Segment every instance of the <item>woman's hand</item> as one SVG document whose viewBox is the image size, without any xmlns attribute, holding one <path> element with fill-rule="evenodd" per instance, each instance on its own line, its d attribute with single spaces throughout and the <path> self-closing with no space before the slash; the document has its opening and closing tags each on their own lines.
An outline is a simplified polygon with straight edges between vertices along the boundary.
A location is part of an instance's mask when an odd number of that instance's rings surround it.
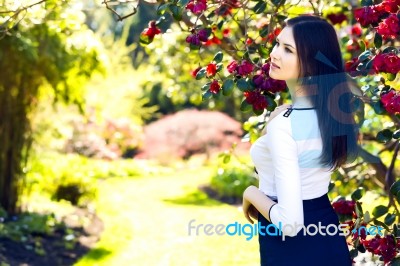
<svg viewBox="0 0 400 266">
<path fill-rule="evenodd" d="M 257 220 L 258 218 L 258 211 L 254 206 L 248 199 L 248 194 L 250 193 L 253 186 L 251 186 L 247 188 L 243 194 L 243 202 L 242 206 L 243 212 L 246 218 L 249 222 L 253 224 L 255 222 L 251 219 Z"/>
</svg>

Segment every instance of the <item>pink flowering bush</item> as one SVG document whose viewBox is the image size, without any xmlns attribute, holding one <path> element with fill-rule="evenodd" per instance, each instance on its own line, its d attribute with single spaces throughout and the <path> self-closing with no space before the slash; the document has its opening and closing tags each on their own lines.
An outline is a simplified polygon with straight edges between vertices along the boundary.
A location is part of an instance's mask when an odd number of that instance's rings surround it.
<svg viewBox="0 0 400 266">
<path fill-rule="evenodd" d="M 143 145 L 139 153 L 135 158 L 147 158 L 164 160 L 166 157 L 170 160 L 178 158 L 188 159 L 195 154 L 205 153 L 209 155 L 226 150 L 230 149 L 233 143 L 240 143 L 243 132 L 242 133 L 241 124 L 223 113 L 210 111 L 184 110 L 172 115 L 168 115 L 161 119 L 146 126 L 144 129 L 145 136 Z"/>
</svg>

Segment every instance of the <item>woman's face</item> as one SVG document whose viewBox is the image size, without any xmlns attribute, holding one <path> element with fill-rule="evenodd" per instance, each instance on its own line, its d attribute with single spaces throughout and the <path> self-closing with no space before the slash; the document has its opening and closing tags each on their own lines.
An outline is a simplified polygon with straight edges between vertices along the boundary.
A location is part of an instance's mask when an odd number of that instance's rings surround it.
<svg viewBox="0 0 400 266">
<path fill-rule="evenodd" d="M 270 55 L 271 59 L 271 66 L 269 72 L 270 77 L 277 80 L 283 80 L 287 81 L 292 80 L 296 81 L 299 77 L 300 67 L 295 43 L 291 27 L 285 27 L 277 37 L 276 40 L 276 44 L 273 49 Z"/>
</svg>

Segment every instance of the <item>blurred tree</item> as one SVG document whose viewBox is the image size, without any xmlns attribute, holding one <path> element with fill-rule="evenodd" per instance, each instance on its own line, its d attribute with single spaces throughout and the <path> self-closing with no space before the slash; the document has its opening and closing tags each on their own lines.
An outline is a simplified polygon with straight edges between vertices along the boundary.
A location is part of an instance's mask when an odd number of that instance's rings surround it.
<svg viewBox="0 0 400 266">
<path fill-rule="evenodd" d="M 30 121 L 30 117 L 38 102 L 41 94 L 48 94 L 53 95 L 55 101 L 60 101 L 77 104 L 82 111 L 82 102 L 83 82 L 89 78 L 94 71 L 102 69 L 98 51 L 100 46 L 91 30 L 84 25 L 85 15 L 80 11 L 81 5 L 77 2 L 67 0 L 59 1 L 54 0 L 40 1 L 14 1 L 2 0 L 0 6 L 0 106 L 0 205 L 11 214 L 20 211 L 18 206 L 19 194 L 23 185 L 25 170 L 24 166 L 27 159 L 32 140 Z"/>
</svg>

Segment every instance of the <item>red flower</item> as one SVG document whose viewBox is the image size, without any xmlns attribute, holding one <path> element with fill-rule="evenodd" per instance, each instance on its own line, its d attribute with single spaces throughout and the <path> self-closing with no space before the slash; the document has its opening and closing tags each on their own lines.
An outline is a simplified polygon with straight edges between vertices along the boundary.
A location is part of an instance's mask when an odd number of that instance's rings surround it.
<svg viewBox="0 0 400 266">
<path fill-rule="evenodd" d="M 248 75 L 249 74 L 253 71 L 254 67 L 252 63 L 248 62 L 247 60 L 243 60 L 240 65 L 239 65 L 237 69 L 237 73 L 242 76 Z"/>
<path fill-rule="evenodd" d="M 336 212 L 337 213 L 343 215 L 353 215 L 353 213 L 355 210 L 355 205 L 356 205 L 355 201 L 341 200 L 340 200 L 333 203 L 332 202 L 332 206 Z"/>
<path fill-rule="evenodd" d="M 196 46 L 200 46 L 201 44 L 198 34 L 193 34 L 191 35 L 190 35 L 186 38 L 186 42 L 191 44 L 192 45 Z"/>
<path fill-rule="evenodd" d="M 233 73 L 237 70 L 238 65 L 237 61 L 233 61 L 229 63 L 227 67 L 228 71 L 228 72 L 232 74 Z"/>
<path fill-rule="evenodd" d="M 207 65 L 206 72 L 208 77 L 212 77 L 215 76 L 215 75 L 217 71 L 217 67 L 215 63 L 211 63 Z"/>
<path fill-rule="evenodd" d="M 199 67 L 195 69 L 196 70 L 191 71 L 191 76 L 195 78 L 198 72 L 201 68 L 202 67 Z"/>
<path fill-rule="evenodd" d="M 397 255 L 397 251 L 396 249 L 398 244 L 396 239 L 391 235 L 386 235 L 383 239 L 380 235 L 376 235 L 374 238 L 367 240 L 361 240 L 361 242 L 368 251 L 376 255 L 380 255 L 383 260 L 385 264 L 393 260 L 396 255 Z"/>
<path fill-rule="evenodd" d="M 217 94 L 220 90 L 221 87 L 217 80 L 214 79 L 210 85 L 210 92 L 214 94 Z"/>
<path fill-rule="evenodd" d="M 352 26 L 351 30 L 351 34 L 354 35 L 361 36 L 362 34 L 362 29 L 360 25 L 358 24 L 354 24 L 356 25 Z"/>
<path fill-rule="evenodd" d="M 190 10 L 192 13 L 196 14 L 196 15 L 201 13 L 207 9 L 207 1 L 205 0 L 190 0 L 186 7 L 186 9 Z"/>
<path fill-rule="evenodd" d="M 394 91 L 396 90 L 392 90 L 382 95 L 381 96 L 381 101 L 386 111 L 393 114 L 400 113 L 400 92 Z"/>
<path fill-rule="evenodd" d="M 344 21 L 348 20 L 346 15 L 342 13 L 336 14 L 332 13 L 332 14 L 327 15 L 327 18 L 331 21 L 333 25 L 340 24 Z"/>
<path fill-rule="evenodd" d="M 230 29 L 224 29 L 223 31 L 223 35 L 224 37 L 228 37 L 230 33 Z"/>
<path fill-rule="evenodd" d="M 218 45 L 222 43 L 220 39 L 219 39 L 215 36 L 214 35 L 211 39 L 207 40 L 208 41 L 204 44 L 207 46 L 211 46 L 210 45 L 214 44 Z"/>
<path fill-rule="evenodd" d="M 399 8 L 400 2 L 399 0 L 386 0 L 381 3 L 377 5 L 376 6 L 377 10 L 381 11 L 379 12 L 395 13 L 397 12 Z"/>
<path fill-rule="evenodd" d="M 355 77 L 359 75 L 360 74 L 358 70 L 357 72 L 357 67 L 359 63 L 358 58 L 353 58 L 352 60 L 345 63 L 345 70 L 350 76 Z"/>
<path fill-rule="evenodd" d="M 156 35 L 161 33 L 161 31 L 160 29 L 156 27 L 156 22 L 154 21 L 150 21 L 148 25 L 148 28 L 144 29 L 142 33 L 143 35 L 148 36 L 151 41 L 154 37 Z"/>
<path fill-rule="evenodd" d="M 385 39 L 389 39 L 389 38 L 393 39 L 397 37 L 400 32 L 400 27 L 399 20 L 396 14 L 391 14 L 391 15 L 380 23 L 379 24 L 377 28 L 377 32 L 382 35 L 383 38 Z"/>
<path fill-rule="evenodd" d="M 346 50 L 350 52 L 357 51 L 360 49 L 360 46 L 356 39 L 351 39 L 347 42 L 346 49 Z"/>
<path fill-rule="evenodd" d="M 262 110 L 266 108 L 267 106 L 267 101 L 265 97 L 259 92 L 261 91 L 247 91 L 243 93 L 246 99 L 246 102 L 252 105 L 255 111 L 256 110 Z"/>
<path fill-rule="evenodd" d="M 280 28 L 276 28 L 272 31 L 274 32 L 269 33 L 267 36 L 267 42 L 272 43 L 280 33 L 283 30 Z"/>
<path fill-rule="evenodd" d="M 200 29 L 197 33 L 200 41 L 206 42 L 207 41 L 209 36 L 209 32 L 205 29 Z"/>
<path fill-rule="evenodd" d="M 361 25 L 361 26 L 366 27 L 371 24 L 378 23 L 381 17 L 381 16 L 385 14 L 385 12 L 381 11 L 374 6 L 368 6 L 360 8 L 354 10 L 354 15 L 356 19 Z"/>
<path fill-rule="evenodd" d="M 379 54 L 375 56 L 373 63 L 373 67 L 376 73 L 382 72 L 387 73 L 397 74 L 400 70 L 400 58 L 394 53 L 387 53 L 383 54 Z"/>
</svg>

